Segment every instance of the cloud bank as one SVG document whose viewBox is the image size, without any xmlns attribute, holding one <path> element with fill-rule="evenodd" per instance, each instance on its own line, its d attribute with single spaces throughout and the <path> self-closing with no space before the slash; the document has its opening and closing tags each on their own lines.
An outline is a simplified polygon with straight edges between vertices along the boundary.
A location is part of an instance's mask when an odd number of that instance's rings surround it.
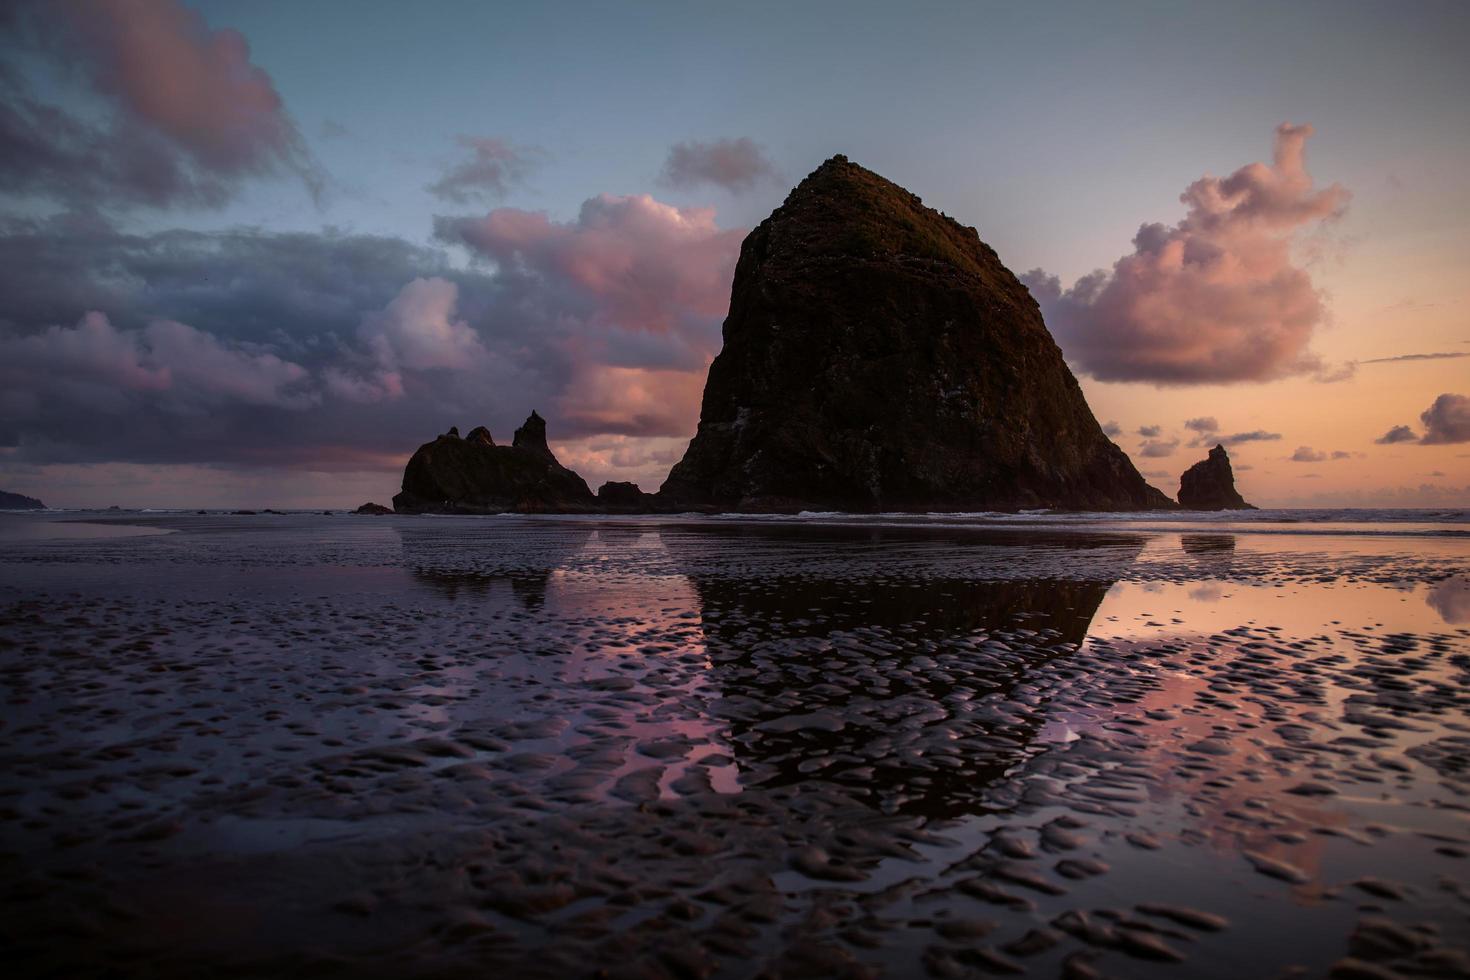
<svg viewBox="0 0 1470 980">
<path fill-rule="evenodd" d="M 439 241 L 468 249 L 477 261 L 458 268 L 443 247 L 419 247 L 395 238 L 341 234 L 274 234 L 253 230 L 126 234 L 99 217 L 0 218 L 0 373 L 0 453 L 10 465 L 168 462 L 313 467 L 399 465 L 414 446 L 451 425 L 487 424 L 504 439 L 533 407 L 548 418 L 553 441 L 595 468 L 636 460 L 636 476 L 657 483 L 656 460 L 634 443 L 649 439 L 665 456 L 693 433 L 706 367 L 716 351 L 742 231 L 719 228 L 711 210 L 672 207 L 651 197 L 590 198 L 571 222 L 513 209 L 438 219 Z M 590 480 L 615 476 L 618 470 L 590 470 Z"/>
<path fill-rule="evenodd" d="M 1251 382 L 1325 370 L 1319 358 L 1308 349 L 1314 333 L 1327 314 L 1308 273 L 1294 262 L 1290 250 L 1297 232 L 1343 214 L 1349 194 L 1336 183 L 1318 190 L 1304 166 L 1304 149 L 1312 127 L 1283 124 L 1277 127 L 1273 164 L 1252 163 L 1223 178 L 1202 176 L 1180 195 L 1187 214 L 1177 225 L 1143 224 L 1133 239 L 1134 250 L 1116 261 L 1110 271 L 1097 270 L 1063 290 L 1059 279 L 1037 268 L 1023 276 L 1067 356 L 1082 371 L 1105 381 L 1140 381 L 1169 385 Z"/>
</svg>

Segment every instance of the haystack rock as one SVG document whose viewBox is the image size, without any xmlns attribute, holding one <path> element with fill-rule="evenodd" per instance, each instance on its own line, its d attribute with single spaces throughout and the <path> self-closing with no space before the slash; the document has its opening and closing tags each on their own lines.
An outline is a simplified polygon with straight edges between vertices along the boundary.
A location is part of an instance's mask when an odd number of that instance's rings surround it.
<svg viewBox="0 0 1470 980">
<path fill-rule="evenodd" d="M 838 155 L 814 171 L 743 241 L 722 348 L 709 370 L 697 434 L 659 492 L 664 506 L 755 511 L 1010 510 L 1025 508 L 1128 510 L 1173 506 L 1171 501 L 1144 481 L 1124 452 L 1106 438 L 1045 325 L 1035 300 L 975 231 L 923 205 L 917 196 Z"/>
<path fill-rule="evenodd" d="M 1182 474 L 1178 496 L 1179 504 L 1186 509 L 1207 511 L 1220 510 L 1252 510 L 1256 509 L 1242 498 L 1234 486 L 1233 472 L 1227 452 L 1222 445 L 1217 445 L 1209 453 L 1206 459 L 1195 464 Z"/>
<path fill-rule="evenodd" d="M 560 464 L 547 444 L 545 422 L 535 411 L 515 433 L 512 446 L 497 446 L 485 427 L 473 428 L 467 437 L 460 437 L 457 427 L 418 448 L 405 468 L 402 491 L 393 498 L 394 510 L 400 513 L 446 512 L 487 513 L 512 511 L 527 513 L 577 513 L 598 510 L 597 502 L 583 478 Z"/>
</svg>

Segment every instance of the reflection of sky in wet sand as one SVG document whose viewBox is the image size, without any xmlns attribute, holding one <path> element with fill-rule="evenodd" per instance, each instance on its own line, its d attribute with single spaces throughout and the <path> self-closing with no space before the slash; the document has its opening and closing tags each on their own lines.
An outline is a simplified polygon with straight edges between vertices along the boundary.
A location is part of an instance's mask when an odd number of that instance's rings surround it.
<svg viewBox="0 0 1470 980">
<path fill-rule="evenodd" d="M 138 525 L 92 521 L 65 520 L 52 517 L 0 514 L 0 545 L 10 542 L 91 540 L 140 537 L 165 534 L 169 532 L 165 529 Z"/>
<path fill-rule="evenodd" d="M 597 798 L 641 788 L 657 796 L 674 797 L 674 785 L 704 785 L 722 792 L 735 792 L 737 770 L 719 736 L 722 726 L 705 712 L 708 662 L 693 609 L 698 607 L 689 581 L 683 575 L 608 573 L 597 570 L 612 555 L 661 549 L 658 533 L 637 529 L 573 527 L 554 540 L 546 564 L 494 573 L 441 567 L 442 538 L 404 533 L 404 554 L 416 580 L 450 602 L 506 606 L 527 620 L 525 649 L 498 652 L 493 664 L 472 668 L 491 688 L 472 701 L 476 714 L 509 721 L 546 718 L 550 707 L 559 723 L 545 738 L 522 739 L 522 751 L 546 758 L 528 761 L 522 779 L 566 796 Z M 595 698 L 577 699 L 578 689 L 598 692 Z M 573 696 L 554 699 L 547 691 L 568 690 Z M 580 749 L 596 745 L 598 750 L 579 758 Z M 424 686 L 419 693 L 436 693 L 436 686 Z M 437 721 L 453 720 L 440 712 Z"/>
<path fill-rule="evenodd" d="M 1151 976 L 1142 935 L 1188 951 L 1190 975 L 1228 977 L 1298 960 L 1323 967 L 1341 953 L 1366 874 L 1405 890 L 1394 915 L 1446 929 L 1461 906 L 1430 899 L 1465 831 L 1460 733 L 1465 727 L 1464 543 L 1225 533 L 1079 533 L 655 521 L 233 518 L 160 518 L 169 539 L 18 543 L 0 566 L 12 647 L 8 798 L 0 802 L 0 833 L 39 867 L 101 859 L 108 875 L 163 865 L 169 894 L 189 899 L 193 870 L 206 860 L 246 893 L 332 893 L 328 901 L 366 909 L 431 867 L 452 878 L 405 894 L 381 924 L 411 949 L 456 952 L 465 928 L 536 957 L 667 919 L 680 936 L 702 934 L 736 906 L 709 898 L 734 866 L 771 902 L 749 920 L 754 954 L 814 941 L 795 927 L 810 913 L 829 944 L 878 919 L 876 944 L 850 943 L 843 952 L 907 976 L 931 951 L 985 948 L 934 930 L 977 918 L 996 923 L 995 948 L 1043 924 L 1064 938 L 1025 963 L 1040 976 L 1060 973 L 1064 957 L 1088 951 L 1107 974 Z M 1149 933 L 1129 910 L 1151 900 L 1198 906 L 1233 920 L 1219 935 Z M 332 867 L 348 850 L 382 872 L 368 897 L 336 895 Z M 300 923 L 344 943 L 356 922 L 315 912 Z M 1077 941 L 1073 912 L 1092 914 L 1112 945 Z M 230 915 L 193 925 L 225 945 Z M 268 874 L 236 858 L 276 861 Z M 427 915 L 438 931 L 410 934 Z"/>
<path fill-rule="evenodd" d="M 1097 613 L 1090 635 L 1145 637 L 1163 630 L 1191 635 L 1207 634 L 1244 625 L 1269 624 L 1296 635 L 1312 635 L 1339 630 L 1346 624 L 1384 634 L 1399 632 L 1412 633 L 1464 623 L 1459 614 L 1470 615 L 1470 590 L 1451 579 L 1441 583 L 1394 586 L 1369 583 L 1254 585 L 1225 580 L 1207 580 L 1200 582 L 1119 582 L 1110 587 Z"/>
<path fill-rule="evenodd" d="M 1470 624 L 1470 577 L 1457 575 L 1432 584 L 1426 587 L 1426 598 L 1429 604 L 1441 617 L 1445 622 L 1455 624 Z"/>
</svg>

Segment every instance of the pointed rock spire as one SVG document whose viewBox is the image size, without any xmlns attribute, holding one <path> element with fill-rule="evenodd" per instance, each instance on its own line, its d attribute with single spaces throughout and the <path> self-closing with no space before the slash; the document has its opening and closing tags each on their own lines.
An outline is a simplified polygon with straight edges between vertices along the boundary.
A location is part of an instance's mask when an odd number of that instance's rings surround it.
<svg viewBox="0 0 1470 980">
<path fill-rule="evenodd" d="M 1223 445 L 1217 444 L 1208 454 L 1207 458 L 1193 465 L 1182 474 L 1178 498 L 1180 505 L 1190 510 L 1236 510 L 1257 509 L 1245 501 L 1234 486 L 1233 473 L 1228 454 Z"/>
<path fill-rule="evenodd" d="M 534 409 L 522 426 L 515 430 L 512 443 L 515 448 L 528 450 L 540 454 L 554 462 L 555 458 L 546 440 L 546 422 Z"/>
</svg>

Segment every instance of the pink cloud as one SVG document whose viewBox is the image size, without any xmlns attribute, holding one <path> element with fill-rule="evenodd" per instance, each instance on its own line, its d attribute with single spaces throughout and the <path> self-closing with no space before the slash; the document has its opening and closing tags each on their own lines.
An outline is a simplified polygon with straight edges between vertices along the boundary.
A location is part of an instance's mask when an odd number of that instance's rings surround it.
<svg viewBox="0 0 1470 980">
<path fill-rule="evenodd" d="M 39 334 L 0 342 L 0 352 L 9 370 L 19 375 L 33 376 L 33 372 L 59 379 L 75 380 L 117 388 L 126 391 L 162 391 L 172 386 L 172 379 L 168 366 L 147 365 L 138 333 L 117 331 L 104 314 L 94 311 L 84 315 L 74 328 L 54 326 Z M 24 386 L 24 378 L 15 378 L 17 390 Z"/>
<path fill-rule="evenodd" d="M 347 352 L 347 364 L 327 366 L 322 372 L 322 382 L 328 393 L 348 401 L 366 403 L 397 400 L 405 394 L 405 374 L 429 371 L 476 372 L 486 367 L 491 357 L 474 328 L 458 316 L 458 286 L 442 278 L 417 278 L 404 285 L 383 310 L 365 314 L 356 334 L 364 349 L 362 353 Z"/>
<path fill-rule="evenodd" d="M 435 227 L 441 238 L 463 244 L 478 256 L 542 281 L 573 287 L 593 302 L 600 320 L 626 329 L 665 332 L 675 328 L 680 315 L 722 316 L 728 306 L 730 282 L 744 232 L 717 228 L 713 208 L 677 208 L 644 195 L 622 197 L 605 194 L 585 201 L 575 222 L 555 223 L 546 214 L 507 208 L 494 210 L 482 218 L 439 219 Z"/>
<path fill-rule="evenodd" d="M 646 195 L 622 197 L 604 194 L 585 201 L 575 221 L 557 223 L 544 214 L 503 207 L 476 218 L 438 218 L 437 237 L 467 247 L 476 258 L 496 266 L 508 311 L 513 309 L 522 321 L 488 319 L 479 326 L 489 348 L 523 363 L 528 355 L 540 357 L 532 367 L 551 388 L 553 433 L 579 437 L 602 435 L 689 436 L 696 425 L 705 372 L 719 345 L 717 325 L 727 311 L 732 277 L 744 231 L 719 229 L 713 209 L 673 207 Z"/>
<path fill-rule="evenodd" d="M 179 322 L 162 320 L 149 324 L 142 332 L 141 341 L 147 352 L 147 360 L 169 372 L 176 386 L 208 395 L 212 399 L 228 400 L 251 405 L 303 408 L 315 403 L 315 397 L 301 388 L 310 377 L 307 369 L 272 353 L 227 346 L 214 336 Z"/>
<path fill-rule="evenodd" d="M 315 404 L 315 396 L 307 389 L 310 376 L 305 368 L 267 351 L 226 344 L 214 336 L 175 321 L 157 320 L 140 330 L 118 330 L 102 312 L 87 313 L 75 327 L 53 327 L 39 334 L 0 341 L 0 375 L 13 390 L 34 390 L 39 395 L 56 395 L 99 404 L 113 403 L 130 396 L 147 397 L 169 411 L 189 411 L 221 402 L 299 409 Z M 45 382 L 38 391 L 38 378 Z"/>
<path fill-rule="evenodd" d="M 0 100 L 9 104 L 1 139 L 18 152 L 14 176 L 25 186 L 59 200 L 160 206 L 179 203 L 223 205 L 237 179 L 286 171 L 300 176 L 316 196 L 323 180 L 267 71 L 252 62 L 248 43 L 237 30 L 210 28 L 199 14 L 176 0 L 13 0 L 16 37 L 39 42 L 34 51 L 62 72 L 74 71 L 100 98 L 100 103 L 74 109 L 42 101 L 19 79 L 0 72 Z"/>
<path fill-rule="evenodd" d="M 571 440 L 553 440 L 553 448 L 562 464 L 579 472 L 594 490 L 607 480 L 633 481 L 647 492 L 655 492 L 664 480 L 673 464 L 682 458 L 688 442 L 687 437 L 644 437 L 617 435 L 599 435 Z"/>
<path fill-rule="evenodd" d="M 1024 276 L 1067 356 L 1082 370 L 1102 380 L 1183 384 L 1258 381 L 1313 371 L 1337 381 L 1346 375 L 1329 373 L 1309 347 L 1315 329 L 1326 317 L 1322 299 L 1306 271 L 1295 264 L 1290 251 L 1296 234 L 1309 224 L 1338 218 L 1347 206 L 1349 193 L 1337 184 L 1318 190 L 1304 167 L 1304 146 L 1313 128 L 1282 123 L 1277 129 L 1273 164 L 1252 163 L 1223 178 L 1206 176 L 1192 183 L 1180 197 L 1188 212 L 1177 225 L 1143 224 L 1134 239 L 1134 251 L 1120 258 L 1110 271 L 1096 270 L 1064 291 L 1058 279 L 1038 269 Z"/>
<path fill-rule="evenodd" d="M 478 336 L 468 323 L 457 317 L 458 287 L 444 278 L 416 278 L 405 285 L 381 313 L 369 314 L 364 319 L 358 333 L 384 368 L 402 367 L 412 370 L 446 369 L 471 370 L 488 356 Z"/>
<path fill-rule="evenodd" d="M 675 434 L 692 435 L 698 416 L 704 381 L 704 373 L 670 369 L 661 370 L 587 363 L 579 366 L 558 400 L 559 415 L 577 430 L 602 434 Z"/>
<path fill-rule="evenodd" d="M 100 92 L 117 98 L 129 112 L 161 130 L 208 168 L 225 172 L 261 170 L 277 160 L 289 159 L 299 151 L 299 137 L 267 72 L 251 63 L 248 43 L 241 34 L 231 29 L 210 30 L 198 13 L 170 0 L 67 0 L 63 8 L 80 47 L 88 54 L 93 83 Z"/>
</svg>

